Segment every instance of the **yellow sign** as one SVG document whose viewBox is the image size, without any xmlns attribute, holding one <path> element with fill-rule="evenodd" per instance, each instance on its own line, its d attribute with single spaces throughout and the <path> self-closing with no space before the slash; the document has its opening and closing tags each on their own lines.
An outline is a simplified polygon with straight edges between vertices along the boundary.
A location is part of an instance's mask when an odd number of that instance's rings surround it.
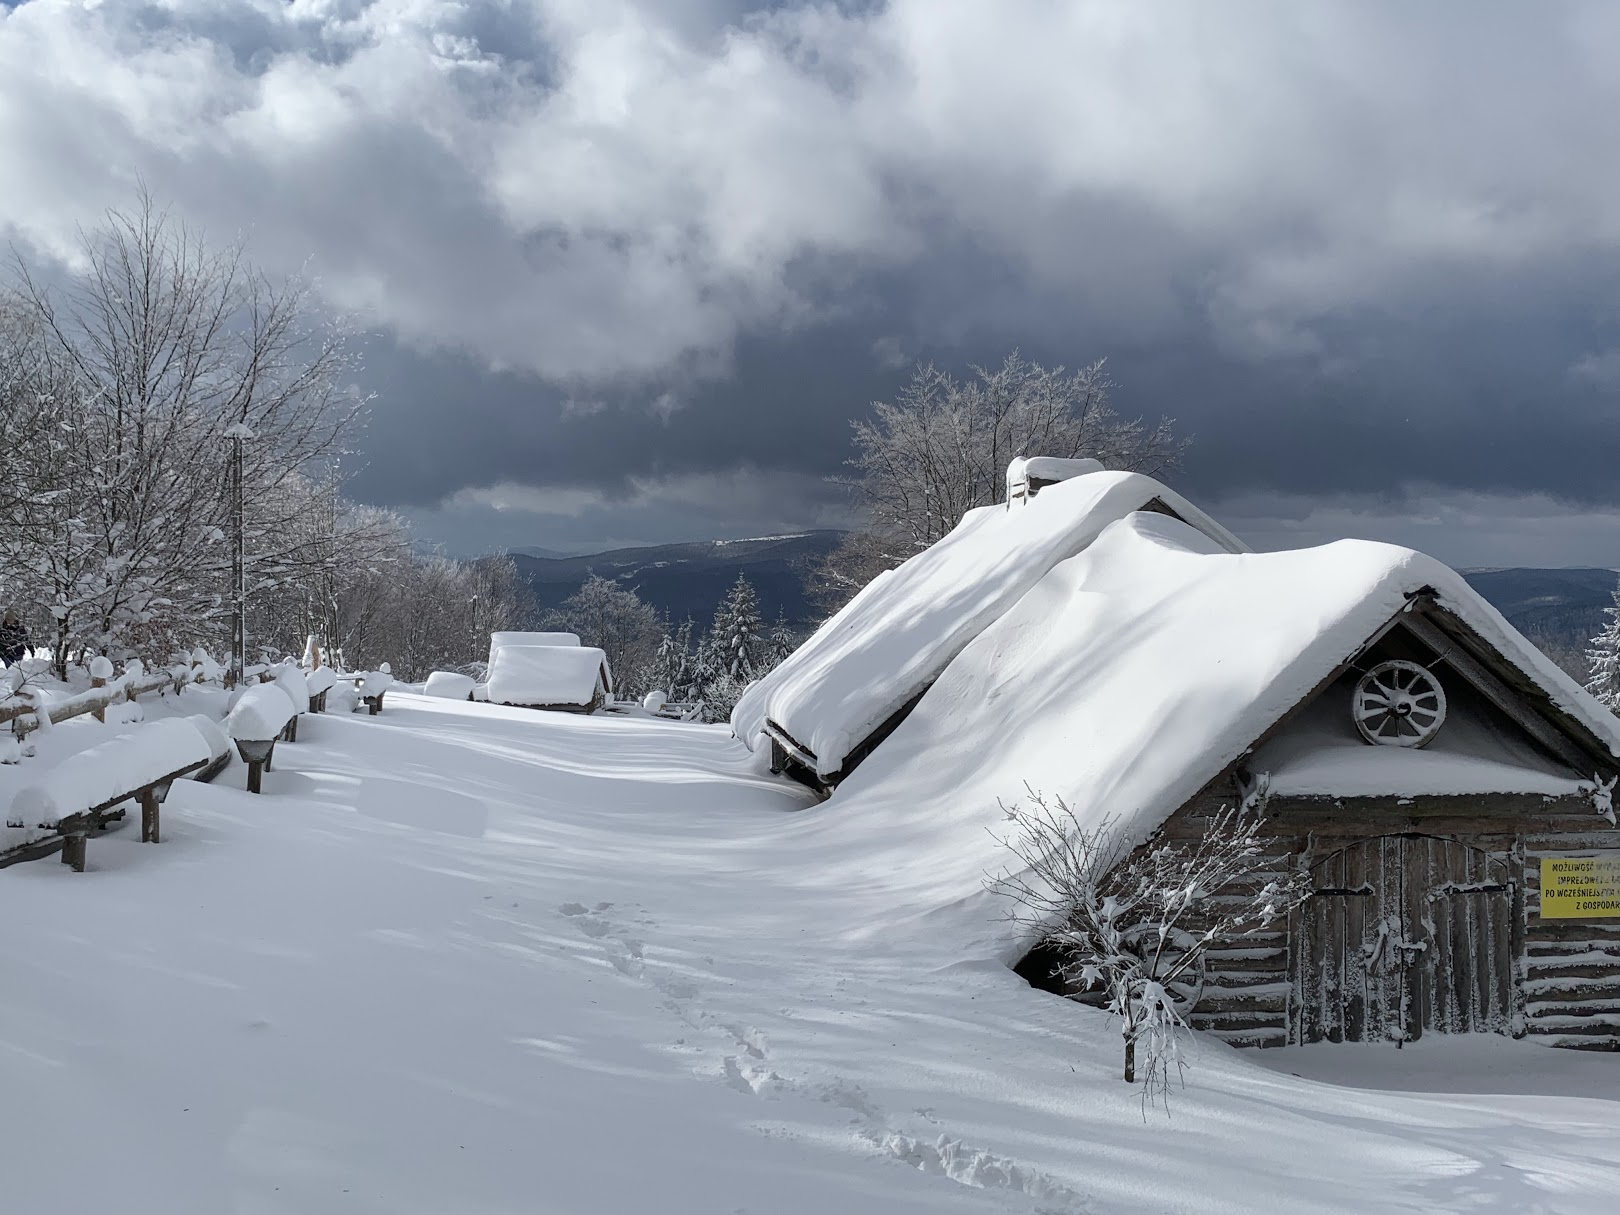
<svg viewBox="0 0 1620 1215">
<path fill-rule="evenodd" d="M 1540 862 L 1540 918 L 1547 919 L 1620 918 L 1620 852 L 1593 857 L 1546 857 Z"/>
</svg>

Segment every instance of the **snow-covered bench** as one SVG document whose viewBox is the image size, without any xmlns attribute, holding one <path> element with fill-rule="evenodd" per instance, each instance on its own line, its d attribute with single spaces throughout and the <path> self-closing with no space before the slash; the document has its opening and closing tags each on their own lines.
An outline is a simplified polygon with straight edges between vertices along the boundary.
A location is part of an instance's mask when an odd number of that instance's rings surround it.
<svg viewBox="0 0 1620 1215">
<path fill-rule="evenodd" d="M 160 842 L 159 811 L 173 781 L 192 773 L 217 772 L 224 741 L 213 723 L 189 718 L 173 718 L 147 723 L 68 758 L 17 791 L 6 817 L 7 834 L 14 838 L 0 855 L 0 867 L 61 850 L 63 861 L 78 872 L 84 871 L 87 836 L 124 817 L 123 802 L 136 799 L 142 808 L 142 842 Z"/>
<path fill-rule="evenodd" d="M 243 691 L 228 715 L 226 728 L 242 759 L 248 766 L 247 791 L 256 794 L 261 793 L 261 774 L 270 768 L 275 743 L 286 731 L 297 715 L 294 703 L 278 683 L 251 685 Z"/>
<path fill-rule="evenodd" d="M 470 675 L 443 670 L 430 672 L 424 687 L 424 695 L 431 697 L 465 701 L 471 699 L 477 683 Z"/>
</svg>

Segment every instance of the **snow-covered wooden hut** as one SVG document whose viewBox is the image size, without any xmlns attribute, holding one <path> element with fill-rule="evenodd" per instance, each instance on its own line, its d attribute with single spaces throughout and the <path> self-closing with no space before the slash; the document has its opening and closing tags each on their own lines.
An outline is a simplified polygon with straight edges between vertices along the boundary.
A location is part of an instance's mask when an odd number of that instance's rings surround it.
<svg viewBox="0 0 1620 1215">
<path fill-rule="evenodd" d="M 1086 548 L 1105 527 L 1133 512 L 1149 510 L 1187 523 L 1223 552 L 1247 552 L 1243 543 L 1201 510 L 1153 478 L 1131 473 L 1102 471 L 1095 461 L 1055 461 L 1038 466 L 1046 475 L 1039 496 L 970 511 L 946 537 L 869 584 L 780 665 L 748 689 L 730 717 L 734 734 L 751 747 L 770 746 L 774 771 L 784 771 L 823 792 L 836 786 L 883 741 L 963 647 L 1020 599 L 1055 565 Z M 1022 481 L 1034 461 L 1022 460 L 1013 465 Z"/>
<path fill-rule="evenodd" d="M 558 711 L 591 712 L 602 707 L 611 695 L 613 682 L 606 655 L 600 648 L 578 646 L 576 637 L 574 645 L 499 645 L 492 654 L 487 683 L 487 698 L 492 703 Z"/>
<path fill-rule="evenodd" d="M 1620 1048 L 1620 837 L 1610 796 L 1620 767 L 1620 722 L 1539 652 L 1448 567 L 1407 549 L 1355 540 L 1275 554 L 1233 554 L 1190 525 L 1139 513 L 1112 525 L 1082 553 L 1060 564 L 964 648 L 881 749 L 835 793 L 833 805 L 902 822 L 932 815 L 938 828 L 982 833 L 1030 789 L 1063 799 L 1084 825 L 1112 819 L 1129 845 L 1201 835 L 1209 815 L 1264 790 L 1269 865 L 1308 872 L 1312 894 L 1298 911 L 1268 934 L 1210 952 L 1191 1023 L 1241 1045 L 1417 1038 L 1426 1032 L 1528 1033 L 1560 1046 Z M 1035 982 L 1050 974 L 1033 955 L 1020 968 Z M 1033 942 L 1009 942 L 1009 962 Z"/>
</svg>

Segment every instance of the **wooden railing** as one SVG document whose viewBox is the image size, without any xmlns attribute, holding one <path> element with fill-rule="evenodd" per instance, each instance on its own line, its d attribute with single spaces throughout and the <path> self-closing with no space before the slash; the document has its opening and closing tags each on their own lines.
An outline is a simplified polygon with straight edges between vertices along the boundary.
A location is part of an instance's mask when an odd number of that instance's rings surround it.
<svg viewBox="0 0 1620 1215">
<path fill-rule="evenodd" d="M 43 706 L 51 723 L 56 724 L 87 713 L 93 713 L 100 717 L 114 704 L 135 700 L 141 694 L 172 688 L 177 692 L 192 680 L 191 669 L 178 666 L 144 674 L 131 681 L 128 675 Z M 22 738 L 40 727 L 39 714 L 41 706 L 31 698 L 13 697 L 0 705 L 0 726 L 8 723 L 16 737 Z"/>
</svg>

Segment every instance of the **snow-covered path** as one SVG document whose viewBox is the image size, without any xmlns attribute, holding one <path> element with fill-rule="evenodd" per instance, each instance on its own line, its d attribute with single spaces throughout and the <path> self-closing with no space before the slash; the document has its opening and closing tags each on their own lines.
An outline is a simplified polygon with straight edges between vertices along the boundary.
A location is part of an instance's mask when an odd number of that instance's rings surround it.
<svg viewBox="0 0 1620 1215">
<path fill-rule="evenodd" d="M 177 785 L 158 847 L 126 829 L 92 843 L 84 876 L 47 861 L 0 871 L 0 1070 L 5 1209 L 22 1212 L 305 1213 L 1164 1211 L 1590 1211 L 1612 1209 L 1620 1189 L 1620 1101 L 1557 1093 L 1620 1092 L 1620 1059 L 1561 1056 L 1524 1043 L 1493 1043 L 1545 1080 L 1522 1095 L 1421 1096 L 1308 1082 L 1213 1043 L 1194 1044 L 1188 1082 L 1167 1120 L 1116 1079 L 1119 1039 L 1104 1017 L 1029 989 L 994 958 L 992 911 L 977 882 L 992 853 L 981 823 L 936 823 L 924 807 L 805 807 L 796 788 L 762 776 L 723 730 L 626 719 L 547 716 L 391 694 L 383 717 L 309 717 L 254 799 L 235 767 L 214 786 Z"/>
</svg>

